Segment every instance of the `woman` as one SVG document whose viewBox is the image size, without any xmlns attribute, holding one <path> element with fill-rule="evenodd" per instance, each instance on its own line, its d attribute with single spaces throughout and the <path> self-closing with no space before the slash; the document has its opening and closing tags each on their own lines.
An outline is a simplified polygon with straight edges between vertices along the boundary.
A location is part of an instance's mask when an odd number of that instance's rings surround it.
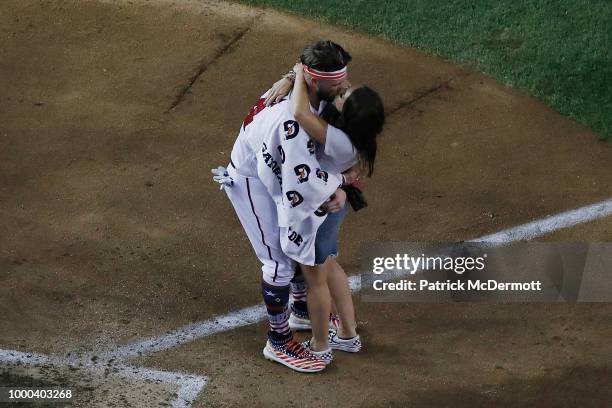
<svg viewBox="0 0 612 408">
<path fill-rule="evenodd" d="M 322 168 L 332 173 L 343 173 L 349 185 L 359 180 L 359 175 L 365 172 L 369 178 L 373 172 L 377 148 L 376 137 L 382 130 L 385 118 L 383 104 L 377 93 L 367 87 L 349 88 L 339 94 L 334 101 L 334 106 L 340 114 L 333 126 L 311 113 L 306 84 L 309 69 L 297 63 L 294 69 L 296 76 L 292 97 L 293 113 L 297 122 L 323 148 L 319 158 Z M 344 207 L 328 214 L 327 218 L 317 231 L 315 243 L 315 253 L 316 275 L 319 282 L 325 279 L 340 319 L 339 329 L 329 332 L 329 338 L 324 340 L 317 338 L 317 334 L 322 332 L 327 323 L 322 315 L 312 318 L 313 302 L 320 301 L 324 294 L 317 294 L 309 299 L 311 317 L 320 327 L 313 330 L 314 338 L 305 346 L 323 348 L 327 339 L 333 349 L 351 352 L 358 352 L 362 346 L 357 332 L 354 308 L 346 274 L 336 259 L 338 235 L 341 224 L 347 212 L 348 202 Z M 294 312 L 301 312 L 294 307 Z"/>
</svg>

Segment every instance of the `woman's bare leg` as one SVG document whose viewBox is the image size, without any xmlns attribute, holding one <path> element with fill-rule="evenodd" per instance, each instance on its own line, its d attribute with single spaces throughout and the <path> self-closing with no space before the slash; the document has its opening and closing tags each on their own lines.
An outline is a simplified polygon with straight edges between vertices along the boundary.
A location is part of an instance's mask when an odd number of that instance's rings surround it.
<svg viewBox="0 0 612 408">
<path fill-rule="evenodd" d="M 328 338 L 328 325 L 331 303 L 331 298 L 327 282 L 327 272 L 326 268 L 319 266 L 312 267 L 312 266 L 301 265 L 302 271 L 308 285 L 307 294 L 307 299 L 309 315 L 311 322 L 313 339 L 311 343 L 311 347 L 313 351 L 323 351 L 329 349 Z"/>
<path fill-rule="evenodd" d="M 337 311 L 340 317 L 340 326 L 338 330 L 338 336 L 341 338 L 351 338 L 356 336 L 356 325 L 355 312 L 350 289 L 347 276 L 344 270 L 334 257 L 329 257 L 323 266 L 326 268 L 327 283 Z"/>
</svg>

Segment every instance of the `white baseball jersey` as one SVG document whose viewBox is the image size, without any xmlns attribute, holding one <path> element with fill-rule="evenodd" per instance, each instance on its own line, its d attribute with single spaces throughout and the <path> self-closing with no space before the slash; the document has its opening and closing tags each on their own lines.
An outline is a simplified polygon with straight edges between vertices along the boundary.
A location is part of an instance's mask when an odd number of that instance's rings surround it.
<svg viewBox="0 0 612 408">
<path fill-rule="evenodd" d="M 269 91 L 262 95 L 258 101 L 249 111 L 243 122 L 231 153 L 231 162 L 235 169 L 239 169 L 238 172 L 244 176 L 249 177 L 257 177 L 255 157 L 254 152 L 245 139 L 245 131 L 259 114 L 275 106 L 270 107 L 266 107 L 264 103 Z M 318 116 L 323 112 L 327 102 L 321 101 L 318 111 L 310 107 L 313 113 Z M 291 91 L 282 101 L 289 101 L 293 93 Z"/>
<path fill-rule="evenodd" d="M 321 167 L 316 156 L 315 143 L 292 116 L 290 102 L 282 102 L 261 113 L 245 131 L 245 138 L 256 153 L 257 171 L 259 178 L 266 187 L 277 207 L 277 216 L 280 229 L 281 248 L 289 257 L 303 264 L 314 265 L 314 242 L 317 229 L 326 217 L 326 212 L 319 209 L 331 196 L 342 183 L 341 175 L 329 173 Z"/>
<path fill-rule="evenodd" d="M 341 175 L 327 172 L 319 163 L 316 155 L 315 143 L 299 126 L 290 111 L 290 102 L 286 101 L 267 108 L 260 102 L 251 111 L 245 120 L 231 155 L 231 159 L 236 173 L 245 177 L 256 178 L 264 185 L 276 209 L 275 217 L 261 212 L 257 215 L 259 223 L 266 222 L 275 222 L 279 228 L 277 238 L 284 253 L 292 259 L 304 264 L 314 265 L 314 241 L 318 227 L 324 221 L 326 214 L 318 209 L 333 193 L 341 183 Z M 258 238 L 256 242 L 251 241 L 257 252 L 256 245 L 261 245 L 263 240 Z M 273 237 L 266 240 L 268 247 Z"/>
<path fill-rule="evenodd" d="M 322 168 L 326 169 L 329 173 L 341 173 L 348 170 L 358 162 L 358 157 L 357 152 L 349 138 L 343 131 L 329 124 L 327 128 L 326 140 L 324 148 L 317 150 L 317 156 Z"/>
</svg>

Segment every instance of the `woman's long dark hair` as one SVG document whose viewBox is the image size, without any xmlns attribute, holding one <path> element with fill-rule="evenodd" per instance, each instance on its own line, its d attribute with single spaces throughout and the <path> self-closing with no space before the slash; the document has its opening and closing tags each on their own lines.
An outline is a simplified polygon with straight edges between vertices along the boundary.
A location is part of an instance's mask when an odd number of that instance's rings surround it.
<svg viewBox="0 0 612 408">
<path fill-rule="evenodd" d="M 344 103 L 343 109 L 339 118 L 337 127 L 344 131 L 347 135 L 360 156 L 368 176 L 371 176 L 374 170 L 374 165 L 377 149 L 376 136 L 382 132 L 385 119 L 385 114 L 382 100 L 376 92 L 367 86 L 363 86 L 354 90 Z"/>
</svg>

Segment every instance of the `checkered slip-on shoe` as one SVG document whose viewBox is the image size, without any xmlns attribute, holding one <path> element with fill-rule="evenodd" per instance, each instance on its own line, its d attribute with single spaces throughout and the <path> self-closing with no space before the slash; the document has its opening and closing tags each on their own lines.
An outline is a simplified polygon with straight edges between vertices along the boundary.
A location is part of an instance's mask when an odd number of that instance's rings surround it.
<svg viewBox="0 0 612 408">
<path fill-rule="evenodd" d="M 347 352 L 355 353 L 360 351 L 362 346 L 359 335 L 348 339 L 343 339 L 339 337 L 336 330 L 330 330 L 329 332 L 328 339 L 331 349 Z"/>
<path fill-rule="evenodd" d="M 302 345 L 307 349 L 314 355 L 318 358 L 322 359 L 325 363 L 327 365 L 329 365 L 333 360 L 333 356 L 332 349 L 330 348 L 326 349 L 328 350 L 318 351 L 313 351 L 310 344 L 312 340 L 308 340 L 302 343 Z"/>
</svg>

